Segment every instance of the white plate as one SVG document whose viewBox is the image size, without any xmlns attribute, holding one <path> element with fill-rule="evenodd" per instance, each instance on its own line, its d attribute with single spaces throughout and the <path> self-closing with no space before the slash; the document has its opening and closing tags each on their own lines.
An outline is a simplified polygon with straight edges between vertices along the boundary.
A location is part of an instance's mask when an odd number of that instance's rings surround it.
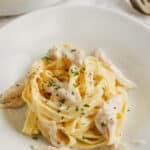
<svg viewBox="0 0 150 150">
<path fill-rule="evenodd" d="M 89 50 L 98 47 L 103 48 L 117 66 L 121 68 L 122 70 L 128 77 L 136 82 L 138 87 L 130 93 L 130 104 L 129 109 L 131 110 L 128 114 L 127 120 L 125 124 L 125 128 L 124 135 L 129 142 L 135 139 L 144 139 L 147 144 L 136 146 L 131 144 L 131 150 L 144 150 L 149 149 L 150 137 L 150 96 L 149 92 L 150 86 L 150 44 L 150 31 L 147 27 L 128 17 L 109 10 L 92 7 L 63 7 L 61 8 L 53 8 L 35 12 L 20 18 L 5 26 L 0 32 L 0 65 L 1 69 L 0 78 L 0 91 L 1 91 L 8 87 L 26 71 L 30 63 L 41 55 L 45 53 L 50 46 L 56 43 L 64 42 L 68 42 L 85 50 Z M 0 149 L 7 150 L 29 150 L 33 140 L 29 137 L 24 136 L 20 131 L 22 124 L 22 120 L 24 120 L 24 115 L 20 115 L 22 110 L 7 110 L 6 111 L 0 110 Z"/>
</svg>

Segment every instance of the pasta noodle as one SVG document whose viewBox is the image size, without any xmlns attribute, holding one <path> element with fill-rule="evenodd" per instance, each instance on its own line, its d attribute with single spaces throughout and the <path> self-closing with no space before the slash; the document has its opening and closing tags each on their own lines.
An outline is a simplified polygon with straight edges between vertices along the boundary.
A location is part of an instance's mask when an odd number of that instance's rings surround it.
<svg viewBox="0 0 150 150">
<path fill-rule="evenodd" d="M 28 107 L 26 119 L 23 130 L 24 133 L 31 136 L 41 133 L 54 147 L 68 147 L 84 149 L 88 149 L 99 148 L 103 146 L 109 146 L 117 143 L 121 134 L 121 125 L 127 109 L 127 88 L 126 84 L 122 83 L 116 72 L 114 72 L 111 66 L 111 63 L 106 61 L 98 56 L 84 56 L 81 51 L 67 44 L 63 44 L 57 47 L 51 48 L 47 55 L 33 65 L 28 75 L 24 90 L 23 89 L 22 96 L 23 100 L 27 103 Z M 129 87 L 132 88 L 132 82 L 128 80 Z"/>
</svg>

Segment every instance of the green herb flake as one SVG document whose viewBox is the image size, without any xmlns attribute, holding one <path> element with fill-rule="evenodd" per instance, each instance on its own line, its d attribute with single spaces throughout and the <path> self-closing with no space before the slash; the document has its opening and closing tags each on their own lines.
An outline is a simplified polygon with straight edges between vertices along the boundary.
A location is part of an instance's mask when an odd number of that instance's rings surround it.
<svg viewBox="0 0 150 150">
<path fill-rule="evenodd" d="M 93 80 L 96 80 L 96 77 L 94 75 Z"/>
<path fill-rule="evenodd" d="M 75 83 L 72 85 L 76 88 L 80 85 L 76 83 Z"/>
<path fill-rule="evenodd" d="M 57 112 L 60 113 L 62 111 L 58 109 Z"/>
<path fill-rule="evenodd" d="M 49 82 L 48 84 L 48 88 L 49 87 L 53 86 L 53 82 Z"/>
<path fill-rule="evenodd" d="M 102 88 L 105 93 L 105 87 Z"/>
<path fill-rule="evenodd" d="M 58 103 L 58 106 L 61 107 L 62 105 L 62 103 Z"/>
<path fill-rule="evenodd" d="M 66 100 L 65 99 L 61 99 L 60 102 L 60 103 L 64 104 Z"/>
<path fill-rule="evenodd" d="M 84 108 L 81 108 L 81 111 L 84 111 Z"/>
<path fill-rule="evenodd" d="M 85 104 L 82 106 L 86 107 L 90 107 L 90 105 L 89 104 Z"/>
<path fill-rule="evenodd" d="M 68 106 L 67 105 L 66 110 L 69 110 L 70 106 Z"/>
<path fill-rule="evenodd" d="M 71 74 L 72 72 L 73 76 L 75 76 L 79 75 L 79 72 L 76 70 L 75 69 L 71 69 Z"/>
<path fill-rule="evenodd" d="M 76 94 L 72 91 L 71 94 L 74 95 Z"/>
<path fill-rule="evenodd" d="M 84 111 L 83 113 L 82 111 L 81 115 L 85 115 Z"/>
<path fill-rule="evenodd" d="M 61 87 L 54 82 L 49 81 L 51 82 L 48 83 L 48 87 L 54 87 L 55 90 L 61 89 L 59 88 Z"/>
<path fill-rule="evenodd" d="M 75 111 L 78 111 L 79 109 L 79 107 L 77 105 L 75 108 Z"/>
<path fill-rule="evenodd" d="M 71 49 L 71 51 L 72 53 L 78 51 L 75 49 Z"/>
<path fill-rule="evenodd" d="M 51 60 L 53 59 L 48 56 L 45 56 L 40 59 L 45 60 L 47 60 L 45 61 Z"/>
<path fill-rule="evenodd" d="M 61 116 L 61 120 L 65 119 L 64 118 L 64 116 Z"/>
</svg>

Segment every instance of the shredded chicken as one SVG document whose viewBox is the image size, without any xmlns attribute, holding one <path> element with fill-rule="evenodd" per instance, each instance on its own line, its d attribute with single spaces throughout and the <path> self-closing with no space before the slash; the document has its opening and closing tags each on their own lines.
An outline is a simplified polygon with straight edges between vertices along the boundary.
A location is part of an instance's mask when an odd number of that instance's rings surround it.
<svg viewBox="0 0 150 150">
<path fill-rule="evenodd" d="M 22 98 L 21 99 L 22 92 L 24 88 L 25 84 L 25 79 L 22 79 L 17 82 L 11 87 L 2 94 L 0 98 L 0 108 L 15 108 L 23 106 L 25 104 Z"/>
<path fill-rule="evenodd" d="M 63 47 L 59 47 L 61 48 L 54 48 L 50 49 L 48 55 L 53 58 L 56 58 L 61 59 L 62 57 L 66 57 L 76 64 L 77 65 L 82 65 L 83 63 L 84 57 L 84 53 L 81 53 L 83 52 L 76 49 L 72 49 L 70 48 L 68 49 L 67 47 L 67 49 Z"/>
<path fill-rule="evenodd" d="M 94 51 L 94 56 L 95 56 L 101 60 L 99 61 L 102 61 L 107 68 L 114 73 L 118 81 L 119 82 L 125 86 L 127 88 L 132 88 L 136 87 L 136 84 L 133 82 L 127 79 L 117 67 L 112 63 L 102 51 L 101 49 L 98 49 Z"/>
<path fill-rule="evenodd" d="M 122 99 L 121 95 L 117 95 L 113 97 L 107 102 L 105 103 L 104 104 L 103 108 L 100 109 L 95 118 L 95 123 L 97 128 L 101 133 L 107 137 L 109 137 L 109 143 L 110 145 L 116 143 L 115 133 L 116 129 L 116 126 L 117 122 L 116 124 L 117 118 L 116 120 L 117 113 L 119 113 L 121 105 L 122 105 Z"/>
</svg>

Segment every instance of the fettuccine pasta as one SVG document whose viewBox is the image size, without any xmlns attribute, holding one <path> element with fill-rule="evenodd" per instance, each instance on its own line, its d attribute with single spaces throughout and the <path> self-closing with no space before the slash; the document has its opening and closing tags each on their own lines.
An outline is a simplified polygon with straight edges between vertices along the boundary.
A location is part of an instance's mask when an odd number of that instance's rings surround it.
<svg viewBox="0 0 150 150">
<path fill-rule="evenodd" d="M 121 134 L 121 125 L 126 113 L 128 96 L 127 95 L 127 89 L 135 86 L 135 84 L 125 78 L 122 74 L 107 58 L 100 49 L 90 56 L 85 56 L 81 51 L 66 44 L 59 45 L 61 46 L 51 48 L 46 56 L 34 63 L 29 72 L 22 95 L 23 100 L 27 103 L 28 107 L 26 116 L 26 120 L 24 124 L 23 133 L 24 133 L 30 136 L 41 134 L 50 142 L 52 146 L 60 148 L 61 147 L 65 147 L 85 149 L 92 149 L 117 144 Z"/>
</svg>

